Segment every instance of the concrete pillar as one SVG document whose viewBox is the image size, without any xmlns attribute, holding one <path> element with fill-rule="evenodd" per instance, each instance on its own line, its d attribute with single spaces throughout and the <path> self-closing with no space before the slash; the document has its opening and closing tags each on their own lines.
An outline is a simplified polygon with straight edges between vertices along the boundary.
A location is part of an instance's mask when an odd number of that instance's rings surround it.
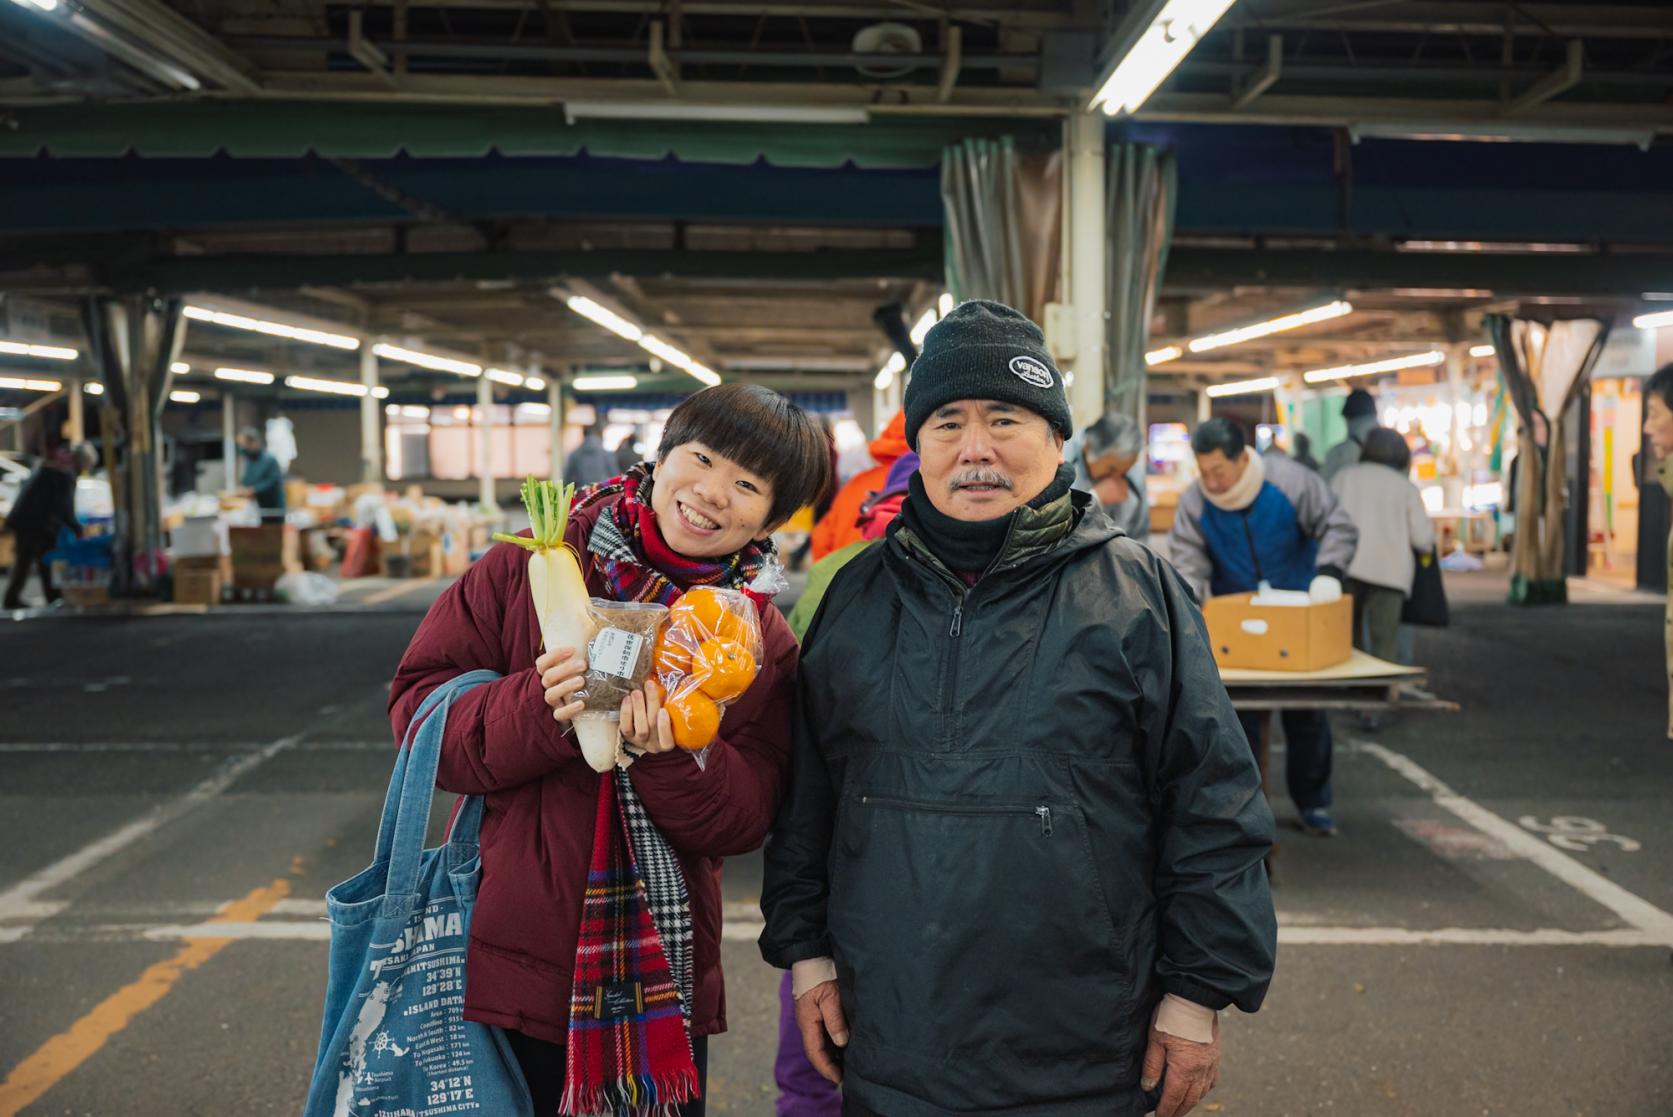
<svg viewBox="0 0 1673 1117">
<path fill-rule="evenodd" d="M 83 381 L 78 378 L 71 378 L 65 382 L 68 390 L 68 408 L 67 437 L 73 444 L 85 440 L 85 414 Z"/>
<path fill-rule="evenodd" d="M 1451 420 L 1450 463 L 1441 463 L 1451 467 L 1442 471 L 1442 486 L 1448 508 L 1462 507 L 1463 488 L 1469 479 L 1469 462 L 1472 455 L 1462 449 L 1461 440 L 1464 432 L 1463 425 L 1458 420 L 1458 407 L 1465 399 L 1464 372 L 1469 359 L 1470 342 L 1449 343 L 1446 350 L 1446 371 L 1449 389 L 1445 397 L 1452 412 Z"/>
<path fill-rule="evenodd" d="M 563 370 L 557 368 L 546 378 L 549 411 L 550 465 L 550 480 L 561 485 L 564 480 L 565 457 L 563 445 L 564 417 Z M 544 375 L 537 364 L 534 371 L 538 375 Z"/>
<path fill-rule="evenodd" d="M 133 296 L 91 296 L 83 303 L 83 326 L 106 387 L 104 416 L 108 443 L 117 449 L 108 465 L 115 506 L 115 564 L 112 581 L 114 592 L 123 595 L 148 595 L 160 590 L 164 562 L 161 505 L 163 490 L 159 425 L 172 380 L 171 366 L 180 353 L 185 331 L 182 299 L 137 295 Z"/>
<path fill-rule="evenodd" d="M 379 369 L 372 339 L 366 338 L 359 351 L 361 382 L 367 394 L 360 400 L 362 483 L 383 485 L 384 481 L 384 451 L 380 418 L 382 404 L 374 392 L 379 385 Z"/>
<path fill-rule="evenodd" d="M 1097 419 L 1105 409 L 1107 381 L 1106 326 L 1107 304 L 1106 275 L 1107 271 L 1105 117 L 1102 111 L 1075 112 L 1065 124 L 1070 204 L 1062 226 L 1069 269 L 1069 299 L 1074 311 L 1076 356 L 1072 363 L 1076 378 L 1067 393 L 1077 430 Z"/>
<path fill-rule="evenodd" d="M 236 398 L 230 389 L 223 388 L 221 394 L 221 402 L 224 472 L 223 491 L 228 494 L 236 493 L 239 481 L 238 455 L 236 443 L 237 425 Z"/>
<path fill-rule="evenodd" d="M 478 447 L 479 503 L 484 509 L 497 509 L 497 504 L 492 451 L 494 394 L 492 382 L 485 373 L 478 378 Z"/>
</svg>

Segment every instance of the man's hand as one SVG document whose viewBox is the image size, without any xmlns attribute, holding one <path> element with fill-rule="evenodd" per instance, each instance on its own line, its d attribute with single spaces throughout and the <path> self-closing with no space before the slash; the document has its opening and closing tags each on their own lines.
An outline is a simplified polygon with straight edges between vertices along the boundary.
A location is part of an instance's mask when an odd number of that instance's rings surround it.
<svg viewBox="0 0 1673 1117">
<path fill-rule="evenodd" d="M 828 980 L 807 991 L 795 1000 L 795 1015 L 808 1061 L 820 1074 L 834 1084 L 840 1085 L 842 1080 L 840 1053 L 831 1049 L 830 1042 L 838 1048 L 846 1046 L 849 1036 L 836 982 Z"/>
<path fill-rule="evenodd" d="M 1211 1043 L 1197 1043 L 1151 1028 L 1144 1058 L 1140 1086 L 1146 1091 L 1154 1089 L 1159 1080 L 1163 1085 L 1163 1092 L 1155 1111 L 1155 1117 L 1185 1117 L 1216 1085 L 1222 1050 L 1217 1020 L 1214 1025 L 1214 1037 Z"/>
</svg>

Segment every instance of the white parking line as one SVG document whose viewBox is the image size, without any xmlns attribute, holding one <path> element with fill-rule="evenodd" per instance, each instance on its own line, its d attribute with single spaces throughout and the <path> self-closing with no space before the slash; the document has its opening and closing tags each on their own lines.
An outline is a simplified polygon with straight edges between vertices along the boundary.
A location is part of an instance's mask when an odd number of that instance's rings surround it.
<svg viewBox="0 0 1673 1117">
<path fill-rule="evenodd" d="M 1277 939 L 1283 947 L 1406 947 L 1443 946 L 1659 948 L 1665 945 L 1658 937 L 1635 929 L 1578 932 L 1558 929 L 1438 928 L 1296 926 L 1280 925 Z M 29 937 L 31 942 L 144 942 L 216 939 L 311 942 L 329 941 L 331 926 L 325 919 L 279 918 L 256 921 L 140 924 L 56 924 Z M 755 943 L 765 927 L 759 920 L 728 920 L 723 923 L 723 941 Z M 0 945 L 18 940 L 23 935 L 10 933 L 19 929 L 0 929 Z M 301 901 L 323 911 L 323 905 Z M 277 906 L 273 914 L 284 914 Z"/>
<path fill-rule="evenodd" d="M 1525 931 L 1487 928 L 1448 928 L 1434 929 L 1279 926 L 1278 941 L 1283 946 L 1317 946 L 1340 945 L 1379 946 L 1468 945 L 1485 946 L 1568 946 L 1657 947 L 1666 945 L 1655 936 L 1638 930 L 1622 930 L 1579 932 L 1551 929 Z"/>
<path fill-rule="evenodd" d="M 1435 803 L 1612 912 L 1655 944 L 1673 946 L 1673 916 L 1572 858 L 1535 835 L 1460 794 L 1405 755 L 1373 742 L 1358 742 L 1357 751 L 1373 757 L 1429 795 Z"/>
<path fill-rule="evenodd" d="M 0 754 L 68 753 L 231 752 L 258 752 L 270 747 L 269 743 L 257 742 L 162 741 L 152 742 L 136 741 L 132 742 L 0 742 Z M 374 740 L 319 740 L 294 743 L 296 750 L 306 752 L 352 751 L 382 751 L 394 754 L 393 738 Z"/>
<path fill-rule="evenodd" d="M 0 921 L 15 925 L 7 928 L 11 941 L 23 936 L 45 916 L 37 902 L 38 897 L 64 884 L 218 795 L 247 773 L 300 741 L 304 734 L 298 733 L 274 741 L 258 751 L 235 757 L 181 796 L 161 805 L 134 821 L 29 876 L 0 893 Z"/>
</svg>

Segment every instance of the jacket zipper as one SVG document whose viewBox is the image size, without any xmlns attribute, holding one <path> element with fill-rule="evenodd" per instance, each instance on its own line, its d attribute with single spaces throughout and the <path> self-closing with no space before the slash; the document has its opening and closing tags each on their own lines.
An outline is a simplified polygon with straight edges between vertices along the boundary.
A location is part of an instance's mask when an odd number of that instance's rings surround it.
<svg viewBox="0 0 1673 1117">
<path fill-rule="evenodd" d="M 1254 567 L 1255 578 L 1257 585 L 1264 580 L 1257 548 L 1249 521 L 1250 509 L 1242 511 L 1242 521 L 1247 541 L 1249 546 Z"/>
<path fill-rule="evenodd" d="M 1042 836 L 1052 836 L 1054 832 L 1051 807 L 1044 805 L 1031 807 L 1024 805 L 1007 806 L 974 804 L 946 804 L 867 795 L 861 795 L 860 804 L 868 806 L 946 814 L 984 816 L 1033 816 L 1039 818 Z"/>
</svg>

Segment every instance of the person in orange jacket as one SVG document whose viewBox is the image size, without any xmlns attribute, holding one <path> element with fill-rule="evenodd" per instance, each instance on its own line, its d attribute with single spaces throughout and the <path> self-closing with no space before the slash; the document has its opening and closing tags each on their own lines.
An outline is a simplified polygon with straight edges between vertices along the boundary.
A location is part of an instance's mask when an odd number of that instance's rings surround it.
<svg viewBox="0 0 1673 1117">
<path fill-rule="evenodd" d="M 890 469 L 896 461 L 910 450 L 906 439 L 904 411 L 898 411 L 880 436 L 870 443 L 869 451 L 878 465 L 855 476 L 839 492 L 828 511 L 818 522 L 813 530 L 811 555 L 815 562 L 827 555 L 864 538 L 858 522 L 862 507 L 871 494 L 883 489 Z"/>
</svg>

